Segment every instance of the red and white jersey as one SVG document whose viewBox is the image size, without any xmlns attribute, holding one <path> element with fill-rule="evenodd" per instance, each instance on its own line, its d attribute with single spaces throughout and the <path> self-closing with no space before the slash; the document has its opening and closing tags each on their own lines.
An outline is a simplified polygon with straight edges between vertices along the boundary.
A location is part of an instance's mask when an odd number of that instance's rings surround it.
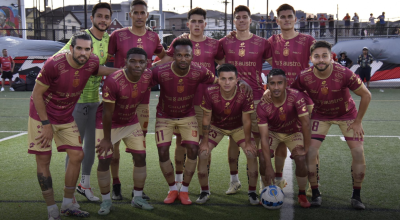
<svg viewBox="0 0 400 220">
<path fill-rule="evenodd" d="M 11 56 L 7 56 L 9 57 L 0 57 L 1 70 L 2 69 L 4 71 L 11 71 L 12 65 L 13 60 Z"/>
</svg>

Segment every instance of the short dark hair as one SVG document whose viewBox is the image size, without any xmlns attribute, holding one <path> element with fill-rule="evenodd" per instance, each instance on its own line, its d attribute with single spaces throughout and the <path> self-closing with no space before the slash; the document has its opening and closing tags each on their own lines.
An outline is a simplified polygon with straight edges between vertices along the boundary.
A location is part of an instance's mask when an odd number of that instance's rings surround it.
<svg viewBox="0 0 400 220">
<path fill-rule="evenodd" d="M 279 12 L 287 10 L 292 10 L 294 15 L 296 14 L 294 7 L 288 4 L 283 4 L 281 5 L 280 5 L 276 11 L 277 11 L 277 16 L 279 16 Z"/>
<path fill-rule="evenodd" d="M 132 2 L 130 6 L 130 10 L 132 10 L 133 6 L 138 5 L 142 5 L 146 7 L 146 10 L 148 8 L 147 3 L 143 0 L 136 0 L 132 1 Z"/>
<path fill-rule="evenodd" d="M 90 35 L 84 31 L 80 32 L 79 32 L 73 35 L 73 37 L 71 39 L 71 46 L 75 48 L 76 42 L 77 39 L 88 40 L 91 42 L 91 47 L 93 47 L 93 44 L 92 39 Z"/>
<path fill-rule="evenodd" d="M 330 53 L 331 49 L 331 44 L 329 42 L 325 41 L 316 41 L 315 43 L 311 45 L 310 50 L 310 54 L 312 54 L 315 49 L 320 48 L 327 48 L 329 51 Z"/>
<path fill-rule="evenodd" d="M 1 51 L 4 51 L 8 49 L 5 48 Z"/>
<path fill-rule="evenodd" d="M 186 38 L 180 38 L 176 40 L 175 40 L 172 46 L 173 46 L 174 49 L 176 49 L 176 47 L 180 45 L 187 46 L 187 45 L 191 47 L 189 48 L 193 48 L 193 46 L 191 40 Z"/>
<path fill-rule="evenodd" d="M 94 6 L 92 9 L 92 16 L 95 17 L 95 13 L 96 13 L 98 9 L 103 8 L 109 9 L 110 11 L 110 16 L 112 16 L 112 9 L 110 4 L 105 2 L 100 2 L 102 3 L 99 3 L 95 5 Z"/>
<path fill-rule="evenodd" d="M 190 17 L 195 14 L 200 15 L 204 17 L 205 20 L 206 18 L 206 10 L 203 9 L 199 7 L 197 7 L 192 9 L 188 12 L 188 16 L 187 19 L 190 20 Z"/>
<path fill-rule="evenodd" d="M 234 72 L 237 79 L 238 75 L 237 69 L 234 65 L 227 63 L 224 64 L 220 65 L 217 70 L 218 75 L 220 75 L 221 72 Z"/>
<path fill-rule="evenodd" d="M 286 77 L 285 72 L 281 69 L 277 68 L 273 68 L 268 74 L 268 78 L 275 76 L 279 76 L 280 75 L 284 77 L 286 80 Z"/>
<path fill-rule="evenodd" d="M 241 5 L 237 6 L 234 10 L 234 15 L 237 15 L 235 14 L 242 11 L 246 11 L 250 17 L 251 13 L 250 10 L 247 6 Z"/>
<path fill-rule="evenodd" d="M 141 48 L 133 47 L 135 48 L 132 48 L 128 50 L 126 58 L 128 59 L 131 54 L 135 54 L 144 55 L 147 61 L 148 56 L 147 58 L 147 53 Z"/>
</svg>

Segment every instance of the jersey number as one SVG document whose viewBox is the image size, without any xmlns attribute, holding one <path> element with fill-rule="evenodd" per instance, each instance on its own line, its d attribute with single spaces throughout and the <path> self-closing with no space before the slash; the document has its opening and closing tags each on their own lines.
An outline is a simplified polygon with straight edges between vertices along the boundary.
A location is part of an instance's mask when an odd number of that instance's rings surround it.
<svg viewBox="0 0 400 220">
<path fill-rule="evenodd" d="M 156 133 L 157 137 L 157 141 L 160 142 L 160 134 L 161 136 L 161 140 L 164 141 L 164 137 L 163 130 L 158 131 L 160 132 L 157 131 Z"/>
<path fill-rule="evenodd" d="M 312 131 L 317 131 L 318 130 L 319 122 L 320 121 L 314 121 L 312 127 Z"/>
</svg>

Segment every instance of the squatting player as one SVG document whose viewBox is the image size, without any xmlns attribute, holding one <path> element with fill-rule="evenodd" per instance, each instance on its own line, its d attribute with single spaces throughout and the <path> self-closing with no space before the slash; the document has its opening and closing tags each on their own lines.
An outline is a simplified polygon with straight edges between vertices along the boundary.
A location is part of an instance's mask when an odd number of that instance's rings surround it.
<svg viewBox="0 0 400 220">
<path fill-rule="evenodd" d="M 58 152 L 67 152 L 69 159 L 65 175 L 64 197 L 61 207 L 61 214 L 67 216 L 80 216 L 84 217 L 89 216 L 88 212 L 82 211 L 72 203 L 75 189 L 80 170 L 80 166 L 84 156 L 82 149 L 81 138 L 79 134 L 77 126 L 72 115 L 75 106 L 88 80 L 91 75 L 108 75 L 116 69 L 99 66 L 99 61 L 98 57 L 92 54 L 92 43 L 91 36 L 85 32 L 81 32 L 74 35 L 71 42 L 70 52 L 56 55 L 48 59 L 37 77 L 37 82 L 31 95 L 28 128 L 28 140 L 29 142 L 28 153 L 36 155 L 37 171 L 37 175 L 40 187 L 47 206 L 49 218 L 59 219 L 59 211 L 54 199 L 54 195 L 50 170 L 50 164 L 52 149 L 52 142 L 53 136 L 56 143 Z"/>
<path fill-rule="evenodd" d="M 208 155 L 218 144 L 224 136 L 228 136 L 236 142 L 244 150 L 247 159 L 249 182 L 249 188 L 248 192 L 249 200 L 251 205 L 258 205 L 259 201 L 255 192 L 257 184 L 258 171 L 257 150 L 251 134 L 251 115 L 254 111 L 254 105 L 252 96 L 248 96 L 241 92 L 237 86 L 238 78 L 238 73 L 236 68 L 231 64 L 222 64 L 218 69 L 219 81 L 217 85 L 213 85 L 208 87 L 205 92 L 201 107 L 204 111 L 203 116 L 202 130 L 204 135 L 199 147 L 198 177 L 202 191 L 195 203 L 203 204 L 209 199 L 210 195 L 207 170 L 208 160 Z"/>
<path fill-rule="evenodd" d="M 189 29 L 191 33 L 187 36 L 191 41 L 194 46 L 192 63 L 205 67 L 213 73 L 215 74 L 215 67 L 214 60 L 218 62 L 225 57 L 220 49 L 219 51 L 219 41 L 204 35 L 204 30 L 207 24 L 205 21 L 206 17 L 206 12 L 204 9 L 196 7 L 188 12 L 188 21 L 186 25 Z M 181 137 L 178 130 L 176 128 L 173 133 L 177 136 L 175 154 L 175 180 L 179 189 L 183 179 L 184 156 L 186 153 L 186 149 L 180 145 L 181 141 Z M 201 128 L 203 117 L 203 111 L 200 106 L 204 92 L 208 85 L 200 84 L 194 100 L 194 107 L 197 121 L 200 128 Z M 165 56 L 153 66 L 160 65 L 173 60 L 174 51 L 174 47 L 170 47 L 167 52 L 167 56 Z M 202 137 L 202 129 L 199 130 L 200 137 Z M 170 44 L 172 45 L 176 39 Z"/>
<path fill-rule="evenodd" d="M 107 215 L 110 211 L 112 204 L 110 194 L 110 172 L 109 168 L 113 155 L 112 150 L 115 143 L 123 139 L 126 146 L 126 152 L 131 153 L 134 164 L 133 174 L 134 186 L 134 196 L 131 202 L 132 206 L 138 207 L 149 210 L 154 209 L 142 197 L 146 176 L 146 150 L 145 139 L 137 117 L 136 109 L 146 95 L 145 93 L 152 82 L 152 73 L 150 69 L 146 69 L 147 65 L 147 54 L 142 48 L 133 48 L 127 51 L 125 68 L 114 73 L 107 77 L 103 86 L 103 103 L 98 107 L 96 122 L 96 136 L 97 150 L 99 157 L 97 172 L 99 186 L 102 196 L 102 203 L 98 214 L 103 215 Z"/>
<path fill-rule="evenodd" d="M 353 158 L 351 167 L 353 180 L 353 192 L 351 200 L 351 205 L 356 209 L 366 209 L 361 200 L 360 191 L 365 174 L 366 166 L 364 155 L 363 142 L 364 131 L 362 125 L 362 119 L 366 112 L 371 98 L 371 94 L 358 77 L 353 72 L 337 63 L 332 63 L 331 56 L 331 45 L 325 41 L 318 41 L 311 46 L 311 60 L 314 66 L 302 71 L 299 76 L 292 85 L 292 88 L 307 92 L 315 105 L 311 119 L 312 141 L 307 156 L 309 174 L 309 179 L 312 189 L 312 200 L 311 205 L 316 206 L 321 206 L 322 199 L 318 189 L 318 185 L 316 175 L 316 167 L 318 151 L 331 125 L 335 124 L 339 126 L 346 140 L 351 152 Z M 356 109 L 355 103 L 350 94 L 349 90 L 351 90 L 357 95 L 361 97 L 359 110 Z"/>
<path fill-rule="evenodd" d="M 108 52 L 110 55 L 114 55 L 115 60 L 114 63 L 114 67 L 120 68 L 124 67 L 126 55 L 128 50 L 135 47 L 142 48 L 147 52 L 147 68 L 151 67 L 152 55 L 155 54 L 162 59 L 165 54 L 164 49 L 161 44 L 158 35 L 154 32 L 147 30 L 145 24 L 149 14 L 147 4 L 144 0 L 134 0 L 131 4 L 129 14 L 132 20 L 132 26 L 115 31 L 111 34 Z M 121 189 L 121 185 L 118 174 L 119 166 L 119 160 L 120 156 L 119 151 L 119 141 L 114 149 L 114 157 L 111 163 L 111 171 L 113 179 L 113 192 L 112 199 L 118 200 L 122 200 Z M 146 136 L 149 118 L 149 111 L 150 89 L 146 93 L 145 97 L 136 109 L 138 118 L 144 135 Z M 149 199 L 144 193 L 143 198 Z"/>
<path fill-rule="evenodd" d="M 258 124 L 261 137 L 261 148 L 265 158 L 270 158 L 270 149 L 275 150 L 279 143 L 284 143 L 290 150 L 296 165 L 296 177 L 299 189 L 298 201 L 302 207 L 307 208 L 311 206 L 306 197 L 307 175 L 308 173 L 306 161 L 306 156 L 311 140 L 311 133 L 309 113 L 306 104 L 306 95 L 302 92 L 287 87 L 287 82 L 285 72 L 280 69 L 272 69 L 268 75 L 268 87 L 271 92 L 272 103 L 260 103 L 257 108 Z M 266 160 L 266 176 L 265 182 L 270 183 L 274 176 L 270 160 Z"/>
<path fill-rule="evenodd" d="M 224 51 L 225 59 L 223 62 L 233 64 L 237 69 L 239 78 L 247 82 L 251 87 L 253 91 L 254 107 L 256 108 L 264 92 L 263 88 L 261 75 L 262 71 L 262 65 L 265 59 L 268 58 L 269 48 L 269 44 L 264 38 L 254 35 L 250 32 L 251 17 L 251 13 L 248 7 L 240 5 L 235 8 L 234 15 L 234 22 L 237 32 L 235 36 L 229 36 L 225 37 L 220 40 L 220 50 Z M 234 194 L 240 189 L 241 185 L 238 176 L 238 161 L 239 149 L 236 143 L 231 138 L 230 140 L 228 153 L 229 155 L 229 163 L 231 175 L 230 187 L 226 192 L 226 194 Z M 252 131 L 257 145 L 258 145 L 260 136 L 259 137 L 256 115 L 255 111 L 251 116 L 252 120 Z"/>
</svg>

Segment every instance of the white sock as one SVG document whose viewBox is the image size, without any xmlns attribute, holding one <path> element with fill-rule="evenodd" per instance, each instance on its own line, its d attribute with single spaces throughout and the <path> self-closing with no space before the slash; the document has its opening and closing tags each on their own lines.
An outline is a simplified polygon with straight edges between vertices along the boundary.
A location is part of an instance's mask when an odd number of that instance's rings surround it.
<svg viewBox="0 0 400 220">
<path fill-rule="evenodd" d="M 136 196 L 141 197 L 142 197 L 143 193 L 143 191 L 138 191 L 134 190 L 133 193 L 134 191 L 134 197 L 138 197 Z"/>
<path fill-rule="evenodd" d="M 175 174 L 175 182 L 182 182 L 183 180 L 183 174 Z"/>
<path fill-rule="evenodd" d="M 81 180 L 80 182 L 82 187 L 86 188 L 90 188 L 90 175 L 82 175 Z"/>
<path fill-rule="evenodd" d="M 111 199 L 110 194 L 110 193 L 103 195 L 102 193 L 102 201 L 109 200 Z"/>
<path fill-rule="evenodd" d="M 65 198 L 64 196 L 63 200 L 62 205 L 67 205 L 71 203 L 72 203 L 73 199 L 74 198 Z"/>
<path fill-rule="evenodd" d="M 175 183 L 174 185 L 170 186 L 169 187 L 169 191 L 177 191 L 177 188 Z"/>
<path fill-rule="evenodd" d="M 180 190 L 180 192 L 188 192 L 188 187 L 187 186 L 183 186 L 183 184 Z"/>
<path fill-rule="evenodd" d="M 56 208 L 58 209 L 57 205 L 55 203 L 54 205 L 48 206 L 47 207 L 48 212 L 50 212 L 51 209 L 55 207 Z"/>
<path fill-rule="evenodd" d="M 236 175 L 230 175 L 230 181 L 233 182 L 239 182 L 238 174 L 234 174 Z"/>
<path fill-rule="evenodd" d="M 255 191 L 253 190 L 249 190 L 248 193 L 253 193 L 254 192 L 255 194 Z"/>
</svg>

